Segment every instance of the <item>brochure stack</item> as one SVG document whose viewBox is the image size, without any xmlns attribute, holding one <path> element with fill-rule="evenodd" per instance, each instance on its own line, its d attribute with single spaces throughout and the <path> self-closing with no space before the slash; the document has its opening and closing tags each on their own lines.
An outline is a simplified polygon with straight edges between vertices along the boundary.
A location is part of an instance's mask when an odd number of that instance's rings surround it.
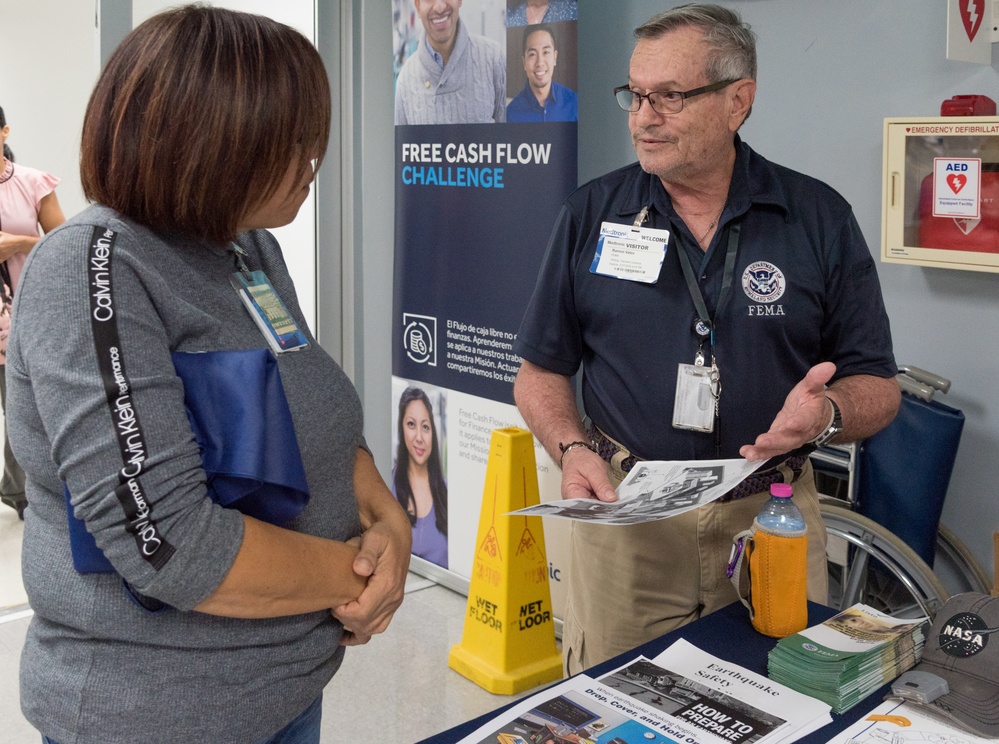
<svg viewBox="0 0 999 744">
<path fill-rule="evenodd" d="M 787 686 L 828 703 L 836 713 L 843 713 L 872 692 L 914 666 L 921 657 L 924 637 L 929 623 L 928 618 L 896 619 L 863 604 L 857 604 L 822 623 L 780 640 L 768 656 L 768 673 L 770 678 Z"/>
</svg>

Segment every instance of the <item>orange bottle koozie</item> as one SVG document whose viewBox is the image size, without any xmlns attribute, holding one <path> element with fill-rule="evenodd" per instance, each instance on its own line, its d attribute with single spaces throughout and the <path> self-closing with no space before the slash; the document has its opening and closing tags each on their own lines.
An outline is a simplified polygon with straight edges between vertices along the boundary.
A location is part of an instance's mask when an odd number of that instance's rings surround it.
<svg viewBox="0 0 999 744">
<path fill-rule="evenodd" d="M 732 578 L 743 604 L 749 608 L 753 627 L 764 635 L 781 638 L 803 630 L 807 625 L 807 530 L 773 533 L 754 520 L 753 528 L 734 537 L 734 553 L 741 545 L 742 553 L 734 564 Z M 741 569 L 744 557 L 748 570 L 749 588 L 748 597 L 743 588 Z"/>
</svg>

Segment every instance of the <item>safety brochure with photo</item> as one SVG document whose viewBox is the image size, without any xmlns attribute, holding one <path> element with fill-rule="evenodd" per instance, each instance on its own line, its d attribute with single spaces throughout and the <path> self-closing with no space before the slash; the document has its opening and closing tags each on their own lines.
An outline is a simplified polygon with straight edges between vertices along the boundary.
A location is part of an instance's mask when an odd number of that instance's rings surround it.
<svg viewBox="0 0 999 744">
<path fill-rule="evenodd" d="M 941 717 L 934 716 L 911 704 L 895 699 L 887 699 L 855 723 L 829 740 L 827 744 L 957 744 L 995 744 L 996 740 L 979 736 L 955 725 Z"/>
<path fill-rule="evenodd" d="M 779 640 L 768 656 L 768 673 L 771 678 L 830 704 L 835 712 L 843 713 L 875 690 L 914 666 L 920 659 L 926 630 L 929 623 L 928 618 L 900 619 L 889 616 L 869 606 L 858 603 L 817 625 Z"/>
<path fill-rule="evenodd" d="M 781 744 L 811 733 L 831 721 L 829 706 L 785 687 L 744 668 L 708 654 L 681 639 L 653 660 L 640 657 L 597 680 L 581 674 L 524 700 L 463 739 L 459 744 L 679 744 Z"/>
<path fill-rule="evenodd" d="M 711 502 L 728 492 L 764 464 L 765 460 L 748 461 L 741 458 L 687 461 L 641 461 L 634 466 L 617 490 L 618 501 L 611 503 L 588 499 L 568 499 L 547 502 L 512 512 L 517 515 L 549 516 L 615 525 L 634 524 L 668 518 Z"/>
</svg>

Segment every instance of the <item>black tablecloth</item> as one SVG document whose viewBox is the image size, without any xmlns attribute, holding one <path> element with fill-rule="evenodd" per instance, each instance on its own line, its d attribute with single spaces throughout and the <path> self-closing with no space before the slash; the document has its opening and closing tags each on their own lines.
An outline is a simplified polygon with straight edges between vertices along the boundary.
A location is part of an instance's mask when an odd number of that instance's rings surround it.
<svg viewBox="0 0 999 744">
<path fill-rule="evenodd" d="M 767 655 L 776 643 L 775 639 L 760 634 L 753 629 L 746 610 L 740 603 L 734 603 L 712 614 L 587 670 L 586 674 L 595 678 L 612 671 L 639 656 L 654 658 L 681 637 L 707 653 L 765 676 L 767 672 Z M 887 685 L 866 698 L 845 714 L 833 714 L 833 722 L 798 741 L 808 744 L 823 744 L 880 703 L 888 690 Z M 460 740 L 520 700 L 502 703 L 506 698 L 497 695 L 498 708 L 493 711 L 423 740 L 420 744 L 451 744 Z M 837 613 L 833 609 L 809 602 L 809 625 L 818 624 Z"/>
</svg>

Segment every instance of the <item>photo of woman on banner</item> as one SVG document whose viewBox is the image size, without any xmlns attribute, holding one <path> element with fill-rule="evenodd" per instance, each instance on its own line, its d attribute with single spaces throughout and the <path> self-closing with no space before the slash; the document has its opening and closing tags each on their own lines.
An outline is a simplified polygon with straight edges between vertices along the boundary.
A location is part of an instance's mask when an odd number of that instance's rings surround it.
<svg viewBox="0 0 999 744">
<path fill-rule="evenodd" d="M 442 448 L 430 395 L 421 387 L 409 386 L 399 396 L 397 430 L 397 453 L 392 479 L 392 489 L 399 503 L 407 513 L 413 526 L 412 554 L 443 567 L 448 568 L 447 519 L 448 492 L 442 461 Z M 443 391 L 434 391 L 433 395 L 439 401 L 437 417 L 442 417 L 445 400 Z"/>
</svg>

